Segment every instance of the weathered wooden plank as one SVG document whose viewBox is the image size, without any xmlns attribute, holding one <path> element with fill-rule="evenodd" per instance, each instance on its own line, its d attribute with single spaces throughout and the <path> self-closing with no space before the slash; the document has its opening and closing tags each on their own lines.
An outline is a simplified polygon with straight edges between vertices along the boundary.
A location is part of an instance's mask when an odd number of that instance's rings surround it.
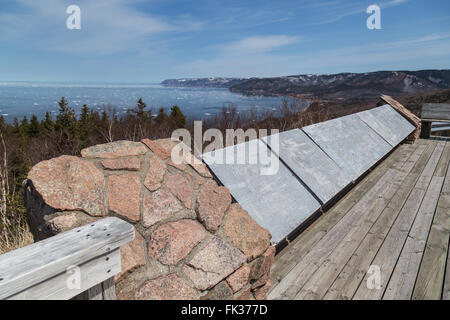
<svg viewBox="0 0 450 320">
<path fill-rule="evenodd" d="M 401 168 L 398 164 L 399 159 L 409 158 L 420 144 L 402 145 L 363 180 L 357 185 L 343 198 L 298 237 L 277 255 L 271 270 L 272 291 L 278 283 L 313 247 L 358 201 L 368 190 L 373 187 L 376 183 L 386 172 L 390 168 L 396 167 Z M 422 152 L 425 147 L 421 146 Z"/>
<path fill-rule="evenodd" d="M 383 297 L 386 300 L 410 300 L 422 257 L 424 251 L 427 238 L 429 232 L 436 208 L 444 178 L 434 176 L 424 198 L 412 227 L 390 279 Z"/>
<path fill-rule="evenodd" d="M 422 103 L 421 119 L 443 120 L 450 120 L 450 104 L 436 103 L 424 103 L 423 105 Z"/>
<path fill-rule="evenodd" d="M 387 183 L 382 191 L 372 202 L 366 210 L 365 218 L 360 220 L 346 235 L 336 248 L 320 266 L 314 274 L 303 287 L 296 296 L 295 299 L 322 299 L 340 272 L 358 247 L 362 240 L 394 196 L 402 183 L 414 166 L 417 159 L 413 161 L 405 161 L 402 168 L 398 172 L 394 178 Z"/>
<path fill-rule="evenodd" d="M 447 171 L 444 184 L 438 203 L 435 214 L 426 245 L 422 260 L 417 277 L 416 282 L 412 296 L 412 299 L 425 300 L 439 299 L 443 298 L 443 289 L 445 277 L 445 271 L 449 248 L 450 220 L 450 193 L 447 189 L 447 186 L 450 186 L 450 167 Z"/>
<path fill-rule="evenodd" d="M 408 158 L 411 154 L 420 144 L 414 144 L 412 145 L 402 145 L 394 152 L 363 180 L 358 184 L 343 198 L 330 209 L 324 213 L 321 217 L 277 255 L 274 263 L 270 272 L 272 285 L 271 291 L 275 288 L 278 283 L 311 249 L 357 202 L 386 172 L 390 168 L 397 166 L 398 159 Z"/>
<path fill-rule="evenodd" d="M 102 284 L 103 288 L 103 299 L 106 300 L 116 300 L 116 296 L 115 285 L 114 277 L 111 277 L 103 282 Z"/>
<path fill-rule="evenodd" d="M 380 289 L 370 289 L 367 285 L 367 279 L 370 275 L 366 275 L 355 294 L 354 299 L 381 299 L 386 288 L 388 282 L 415 218 L 417 214 L 427 189 L 440 158 L 445 145 L 442 143 L 438 143 L 431 157 L 413 189 L 392 227 L 374 259 L 372 265 L 377 266 L 380 271 Z"/>
<path fill-rule="evenodd" d="M 108 253 L 134 239 L 134 227 L 126 222 L 117 218 L 110 217 L 82 227 L 76 228 L 66 232 L 17 250 L 0 255 L 0 299 L 6 298 L 62 273 L 70 266 L 76 266 Z"/>
<path fill-rule="evenodd" d="M 102 283 L 99 283 L 86 291 L 85 295 L 85 299 L 88 300 L 103 300 L 103 287 Z"/>
<path fill-rule="evenodd" d="M 276 140 L 277 146 L 273 146 L 272 140 L 272 136 L 261 138 L 280 158 L 318 197 L 325 204 L 352 182 L 352 178 L 349 176 L 325 153 L 300 129 L 293 129 L 295 130 L 286 131 L 276 135 Z"/>
<path fill-rule="evenodd" d="M 415 127 L 401 115 L 390 106 L 386 104 L 382 106 L 361 112 L 357 114 L 361 119 L 363 121 L 376 132 L 393 147 L 397 146 L 402 141 L 415 130 Z"/>
<path fill-rule="evenodd" d="M 446 173 L 444 173 L 446 178 L 444 182 L 444 184 L 441 191 L 442 194 L 450 194 L 450 182 L 449 173 L 450 168 L 447 168 L 447 169 Z M 450 146 L 450 141 L 445 145 L 448 147 Z"/>
<path fill-rule="evenodd" d="M 416 161 L 413 169 L 409 174 L 391 201 L 350 259 L 324 297 L 324 299 L 351 299 L 358 288 L 368 269 L 370 264 L 378 251 L 392 225 L 396 219 L 414 186 L 432 154 L 436 146 L 436 142 L 432 142 L 427 145 L 421 144 L 423 154 L 419 148 L 418 148 L 410 160 Z"/>
<path fill-rule="evenodd" d="M 292 173 L 261 140 L 253 140 L 248 142 L 214 151 L 203 155 L 203 159 L 223 185 L 227 187 L 234 198 L 261 226 L 269 230 L 272 236 L 272 242 L 277 243 L 282 240 L 298 227 L 320 208 L 320 204 Z M 235 159 L 240 158 L 244 161 L 230 161 L 229 154 Z M 268 174 L 264 173 L 270 166 L 273 170 Z M 219 164 L 217 159 L 222 159 Z"/>
<path fill-rule="evenodd" d="M 387 154 L 393 148 L 388 143 L 359 118 L 357 114 L 351 115 L 319 123 L 302 128 L 302 130 L 312 138 L 316 144 L 342 168 L 355 180 L 359 177 Z"/>
<path fill-rule="evenodd" d="M 436 169 L 434 173 L 434 176 L 439 177 L 443 177 L 445 178 L 447 171 L 448 166 L 450 162 L 450 142 L 446 142 L 444 150 L 443 153 Z M 441 191 L 445 193 L 445 190 L 444 189 Z"/>
<path fill-rule="evenodd" d="M 121 271 L 121 264 L 119 248 L 78 266 L 71 266 L 68 270 L 25 290 L 6 299 L 10 300 L 68 300 L 91 288 L 96 286 L 106 280 L 110 278 Z M 88 295 L 84 297 L 88 300 Z"/>
<path fill-rule="evenodd" d="M 269 299 L 293 299 L 299 290 L 316 270 L 320 264 L 324 261 L 344 238 L 349 231 L 358 225 L 361 220 L 365 219 L 368 210 L 373 202 L 373 199 L 383 191 L 386 184 L 394 178 L 399 171 L 395 169 L 389 169 L 386 173 L 361 199 L 318 243 L 311 250 L 280 282 L 269 294 Z"/>
</svg>

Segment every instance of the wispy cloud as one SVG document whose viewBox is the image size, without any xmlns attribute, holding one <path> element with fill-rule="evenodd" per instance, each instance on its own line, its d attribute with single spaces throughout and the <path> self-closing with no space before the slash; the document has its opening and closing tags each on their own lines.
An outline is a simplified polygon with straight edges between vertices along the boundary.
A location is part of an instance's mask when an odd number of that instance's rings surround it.
<svg viewBox="0 0 450 320">
<path fill-rule="evenodd" d="M 17 0 L 20 12 L 1 13 L 0 18 L 0 24 L 4 32 L 0 32 L 0 39 L 27 39 L 31 45 L 35 45 L 45 50 L 72 53 L 103 55 L 124 51 L 144 49 L 152 46 L 150 42 L 159 36 L 172 33 L 184 33 L 198 30 L 202 28 L 203 23 L 186 14 L 180 15 L 176 20 L 146 13 L 134 7 L 143 1 L 139 0 L 80 0 L 76 2 L 81 9 L 81 30 L 67 30 L 65 22 L 67 18 L 66 9 L 73 1 L 45 0 L 47 1 Z"/>
<path fill-rule="evenodd" d="M 389 1 L 370 3 L 371 2 L 362 3 L 352 3 L 340 1 L 336 1 L 326 2 L 323 4 L 329 6 L 328 11 L 329 13 L 327 17 L 323 17 L 316 24 L 326 24 L 336 22 L 348 17 L 359 14 L 365 14 L 367 7 L 371 4 L 377 4 L 381 8 L 388 8 L 404 4 L 411 0 L 391 0 Z"/>
<path fill-rule="evenodd" d="M 313 55 L 309 53 L 289 54 L 283 55 L 263 52 L 246 56 L 224 55 L 213 59 L 203 59 L 177 66 L 176 70 L 180 73 L 200 76 L 211 74 L 226 76 L 252 76 L 261 77 L 308 73 L 319 73 L 350 72 L 364 70 L 371 71 L 382 69 L 395 69 L 436 68 L 445 61 L 450 54 L 450 34 L 445 32 L 440 34 L 432 34 L 398 41 L 378 42 L 373 44 L 343 47 L 329 50 L 323 50 L 315 51 Z"/>
<path fill-rule="evenodd" d="M 258 36 L 246 37 L 236 41 L 218 47 L 222 54 L 226 55 L 231 54 L 236 54 L 240 55 L 260 53 L 264 53 L 272 51 L 288 45 L 294 44 L 300 42 L 300 37 L 295 36 L 281 35 L 266 35 L 264 36 Z"/>
</svg>

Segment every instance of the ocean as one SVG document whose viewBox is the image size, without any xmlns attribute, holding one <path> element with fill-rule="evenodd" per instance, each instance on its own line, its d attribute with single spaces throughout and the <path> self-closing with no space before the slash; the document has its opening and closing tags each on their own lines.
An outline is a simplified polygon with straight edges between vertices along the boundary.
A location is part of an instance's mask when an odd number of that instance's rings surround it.
<svg viewBox="0 0 450 320">
<path fill-rule="evenodd" d="M 60 83 L 24 82 L 0 82 L 0 113 L 7 122 L 12 122 L 15 116 L 20 119 L 24 116 L 30 117 L 34 113 L 41 119 L 47 111 L 56 114 L 58 110 L 58 101 L 64 96 L 70 105 L 77 113 L 85 103 L 92 109 L 102 110 L 110 104 L 118 114 L 126 113 L 128 109 L 133 109 L 138 99 L 142 98 L 152 110 L 156 114 L 160 107 L 164 107 L 168 111 L 174 105 L 178 105 L 186 116 L 190 119 L 204 119 L 220 112 L 223 106 L 235 105 L 239 112 L 244 112 L 254 108 L 258 110 L 275 110 L 281 105 L 282 97 L 261 97 L 255 96 L 249 97 L 220 88 L 180 88 L 164 87 L 158 84 L 139 85 L 127 84 L 82 84 Z"/>
</svg>

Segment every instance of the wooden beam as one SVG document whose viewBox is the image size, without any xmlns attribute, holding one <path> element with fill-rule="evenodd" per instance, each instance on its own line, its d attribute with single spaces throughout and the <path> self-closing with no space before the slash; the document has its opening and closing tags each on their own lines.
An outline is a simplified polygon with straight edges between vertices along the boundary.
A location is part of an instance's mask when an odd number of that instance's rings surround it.
<svg viewBox="0 0 450 320">
<path fill-rule="evenodd" d="M 121 263 L 119 250 L 118 248 L 113 251 L 92 260 L 77 267 L 73 267 L 62 273 L 12 296 L 7 298 L 9 300 L 67 300 L 79 295 L 76 300 L 89 300 L 93 299 L 94 293 L 100 290 L 101 296 L 103 301 L 103 288 L 102 283 L 121 271 Z"/>
<path fill-rule="evenodd" d="M 15 295 L 42 282 L 47 281 L 65 272 L 72 266 L 81 266 L 90 261 L 111 253 L 122 245 L 134 239 L 134 227 L 121 219 L 110 217 L 60 234 L 17 250 L 0 255 L 0 299 L 4 299 Z"/>
<path fill-rule="evenodd" d="M 433 119 L 446 120 L 450 120 L 450 104 L 438 103 L 423 103 L 422 105 L 421 116 L 422 119 Z"/>
</svg>

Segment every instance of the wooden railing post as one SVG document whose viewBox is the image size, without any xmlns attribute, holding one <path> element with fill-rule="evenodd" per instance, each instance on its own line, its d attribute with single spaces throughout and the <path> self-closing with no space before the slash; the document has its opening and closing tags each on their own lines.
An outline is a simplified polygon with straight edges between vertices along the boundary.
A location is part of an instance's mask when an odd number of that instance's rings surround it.
<svg viewBox="0 0 450 320">
<path fill-rule="evenodd" d="M 431 132 L 432 122 L 428 121 L 422 121 L 421 131 L 420 136 L 420 138 L 425 139 L 429 139 L 431 135 Z"/>
<path fill-rule="evenodd" d="M 80 294 L 74 297 L 73 300 L 116 300 L 115 286 L 114 277 L 112 277 L 100 283 Z"/>
</svg>

